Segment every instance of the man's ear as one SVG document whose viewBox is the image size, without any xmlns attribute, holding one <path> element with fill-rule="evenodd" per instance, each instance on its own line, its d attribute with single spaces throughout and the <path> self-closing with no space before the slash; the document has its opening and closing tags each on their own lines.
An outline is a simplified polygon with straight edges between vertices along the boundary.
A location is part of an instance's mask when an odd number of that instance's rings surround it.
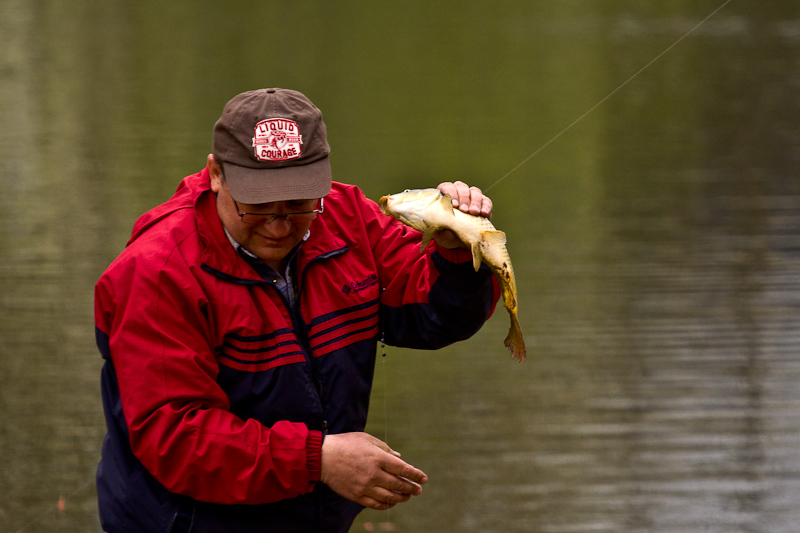
<svg viewBox="0 0 800 533">
<path fill-rule="evenodd" d="M 207 158 L 207 165 L 209 169 L 210 177 L 210 182 L 211 190 L 216 194 L 218 193 L 221 187 L 222 183 L 222 175 L 221 170 L 219 165 L 216 161 L 213 154 L 209 154 Z"/>
</svg>

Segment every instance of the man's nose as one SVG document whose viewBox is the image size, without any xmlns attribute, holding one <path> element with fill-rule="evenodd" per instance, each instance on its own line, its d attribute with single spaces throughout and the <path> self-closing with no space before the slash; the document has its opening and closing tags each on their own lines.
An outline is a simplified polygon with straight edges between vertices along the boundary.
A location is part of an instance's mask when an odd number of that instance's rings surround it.
<svg viewBox="0 0 800 533">
<path fill-rule="evenodd" d="M 292 229 L 292 225 L 285 216 L 278 216 L 273 220 L 269 222 L 264 223 L 265 228 L 268 230 L 273 237 L 283 237 L 289 234 Z"/>
</svg>

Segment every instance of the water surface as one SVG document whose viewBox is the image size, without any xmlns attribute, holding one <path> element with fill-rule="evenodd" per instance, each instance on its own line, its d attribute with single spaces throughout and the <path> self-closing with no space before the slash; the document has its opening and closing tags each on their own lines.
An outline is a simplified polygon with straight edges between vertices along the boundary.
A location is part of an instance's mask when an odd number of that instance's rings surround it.
<svg viewBox="0 0 800 533">
<path fill-rule="evenodd" d="M 92 288 L 97 278 L 123 247 L 136 216 L 168 198 L 183 176 L 200 170 L 210 149 L 211 128 L 227 98 L 247 89 L 279 85 L 303 90 L 323 111 L 329 131 L 335 179 L 359 184 L 370 197 L 459 178 L 488 189 L 496 205 L 494 223 L 507 232 L 519 286 L 520 319 L 530 352 L 524 365 L 514 364 L 501 344 L 509 324 L 502 308 L 475 338 L 435 353 L 390 348 L 379 360 L 369 428 L 431 477 L 422 496 L 387 513 L 364 512 L 352 530 L 519 532 L 793 532 L 800 521 L 800 245 L 800 3 L 733 1 L 686 36 L 723 2 L 461 2 L 457 7 L 434 2 L 260 3 L 1 0 L 0 5 L 0 290 L 0 530 L 11 531 L 99 532 L 93 479 L 104 430 L 99 391 L 100 358 L 93 343 Z"/>
</svg>

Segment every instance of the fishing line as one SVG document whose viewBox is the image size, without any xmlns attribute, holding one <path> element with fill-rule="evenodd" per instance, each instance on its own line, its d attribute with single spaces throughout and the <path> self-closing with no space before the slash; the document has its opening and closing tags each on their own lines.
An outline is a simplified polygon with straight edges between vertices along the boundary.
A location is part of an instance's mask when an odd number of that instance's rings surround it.
<svg viewBox="0 0 800 533">
<path fill-rule="evenodd" d="M 733 0 L 725 0 L 723 3 L 692 28 L 685 33 L 612 91 L 558 133 L 515 166 L 491 185 L 483 190 L 487 192 L 503 181 L 509 176 L 579 123 L 586 117 L 634 80 L 643 72 L 659 60 L 715 15 L 729 4 Z M 381 362 L 383 383 L 383 402 L 384 442 L 388 445 L 387 385 L 386 354 L 383 332 L 380 341 L 382 352 Z M 391 524 L 391 514 L 389 518 L 387 524 Z"/>
<path fill-rule="evenodd" d="M 625 81 L 548 141 L 524 159 L 495 182 L 483 191 L 487 192 L 490 190 L 559 138 L 605 102 L 626 86 L 643 72 L 680 43 L 687 37 L 710 19 L 733 0 L 727 0 L 696 25 L 689 30 Z"/>
<path fill-rule="evenodd" d="M 386 373 L 386 352 L 384 338 L 382 335 L 381 342 L 382 356 L 381 361 L 383 385 L 383 408 L 384 430 L 384 443 L 388 444 L 388 429 L 387 406 L 387 393 L 386 384 L 387 380 Z"/>
<path fill-rule="evenodd" d="M 388 426 L 387 403 L 387 386 L 386 363 L 386 359 L 385 330 L 382 334 L 380 343 L 382 352 L 381 362 L 383 385 L 383 410 L 384 432 L 384 436 L 383 440 L 388 446 Z M 386 510 L 387 516 L 387 520 L 386 524 L 392 524 L 392 508 Z"/>
</svg>

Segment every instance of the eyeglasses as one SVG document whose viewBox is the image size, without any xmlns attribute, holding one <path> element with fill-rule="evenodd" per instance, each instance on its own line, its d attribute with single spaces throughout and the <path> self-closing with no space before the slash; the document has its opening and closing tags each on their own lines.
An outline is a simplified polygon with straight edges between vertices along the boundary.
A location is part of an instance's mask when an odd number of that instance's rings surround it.
<svg viewBox="0 0 800 533">
<path fill-rule="evenodd" d="M 282 215 L 262 213 L 244 213 L 240 212 L 239 205 L 231 195 L 231 198 L 236 208 L 238 214 L 243 223 L 250 225 L 271 224 L 276 218 L 285 218 L 290 223 L 302 223 L 312 221 L 320 214 L 324 212 L 324 198 L 319 198 L 319 208 L 304 212 L 295 212 Z"/>
</svg>

